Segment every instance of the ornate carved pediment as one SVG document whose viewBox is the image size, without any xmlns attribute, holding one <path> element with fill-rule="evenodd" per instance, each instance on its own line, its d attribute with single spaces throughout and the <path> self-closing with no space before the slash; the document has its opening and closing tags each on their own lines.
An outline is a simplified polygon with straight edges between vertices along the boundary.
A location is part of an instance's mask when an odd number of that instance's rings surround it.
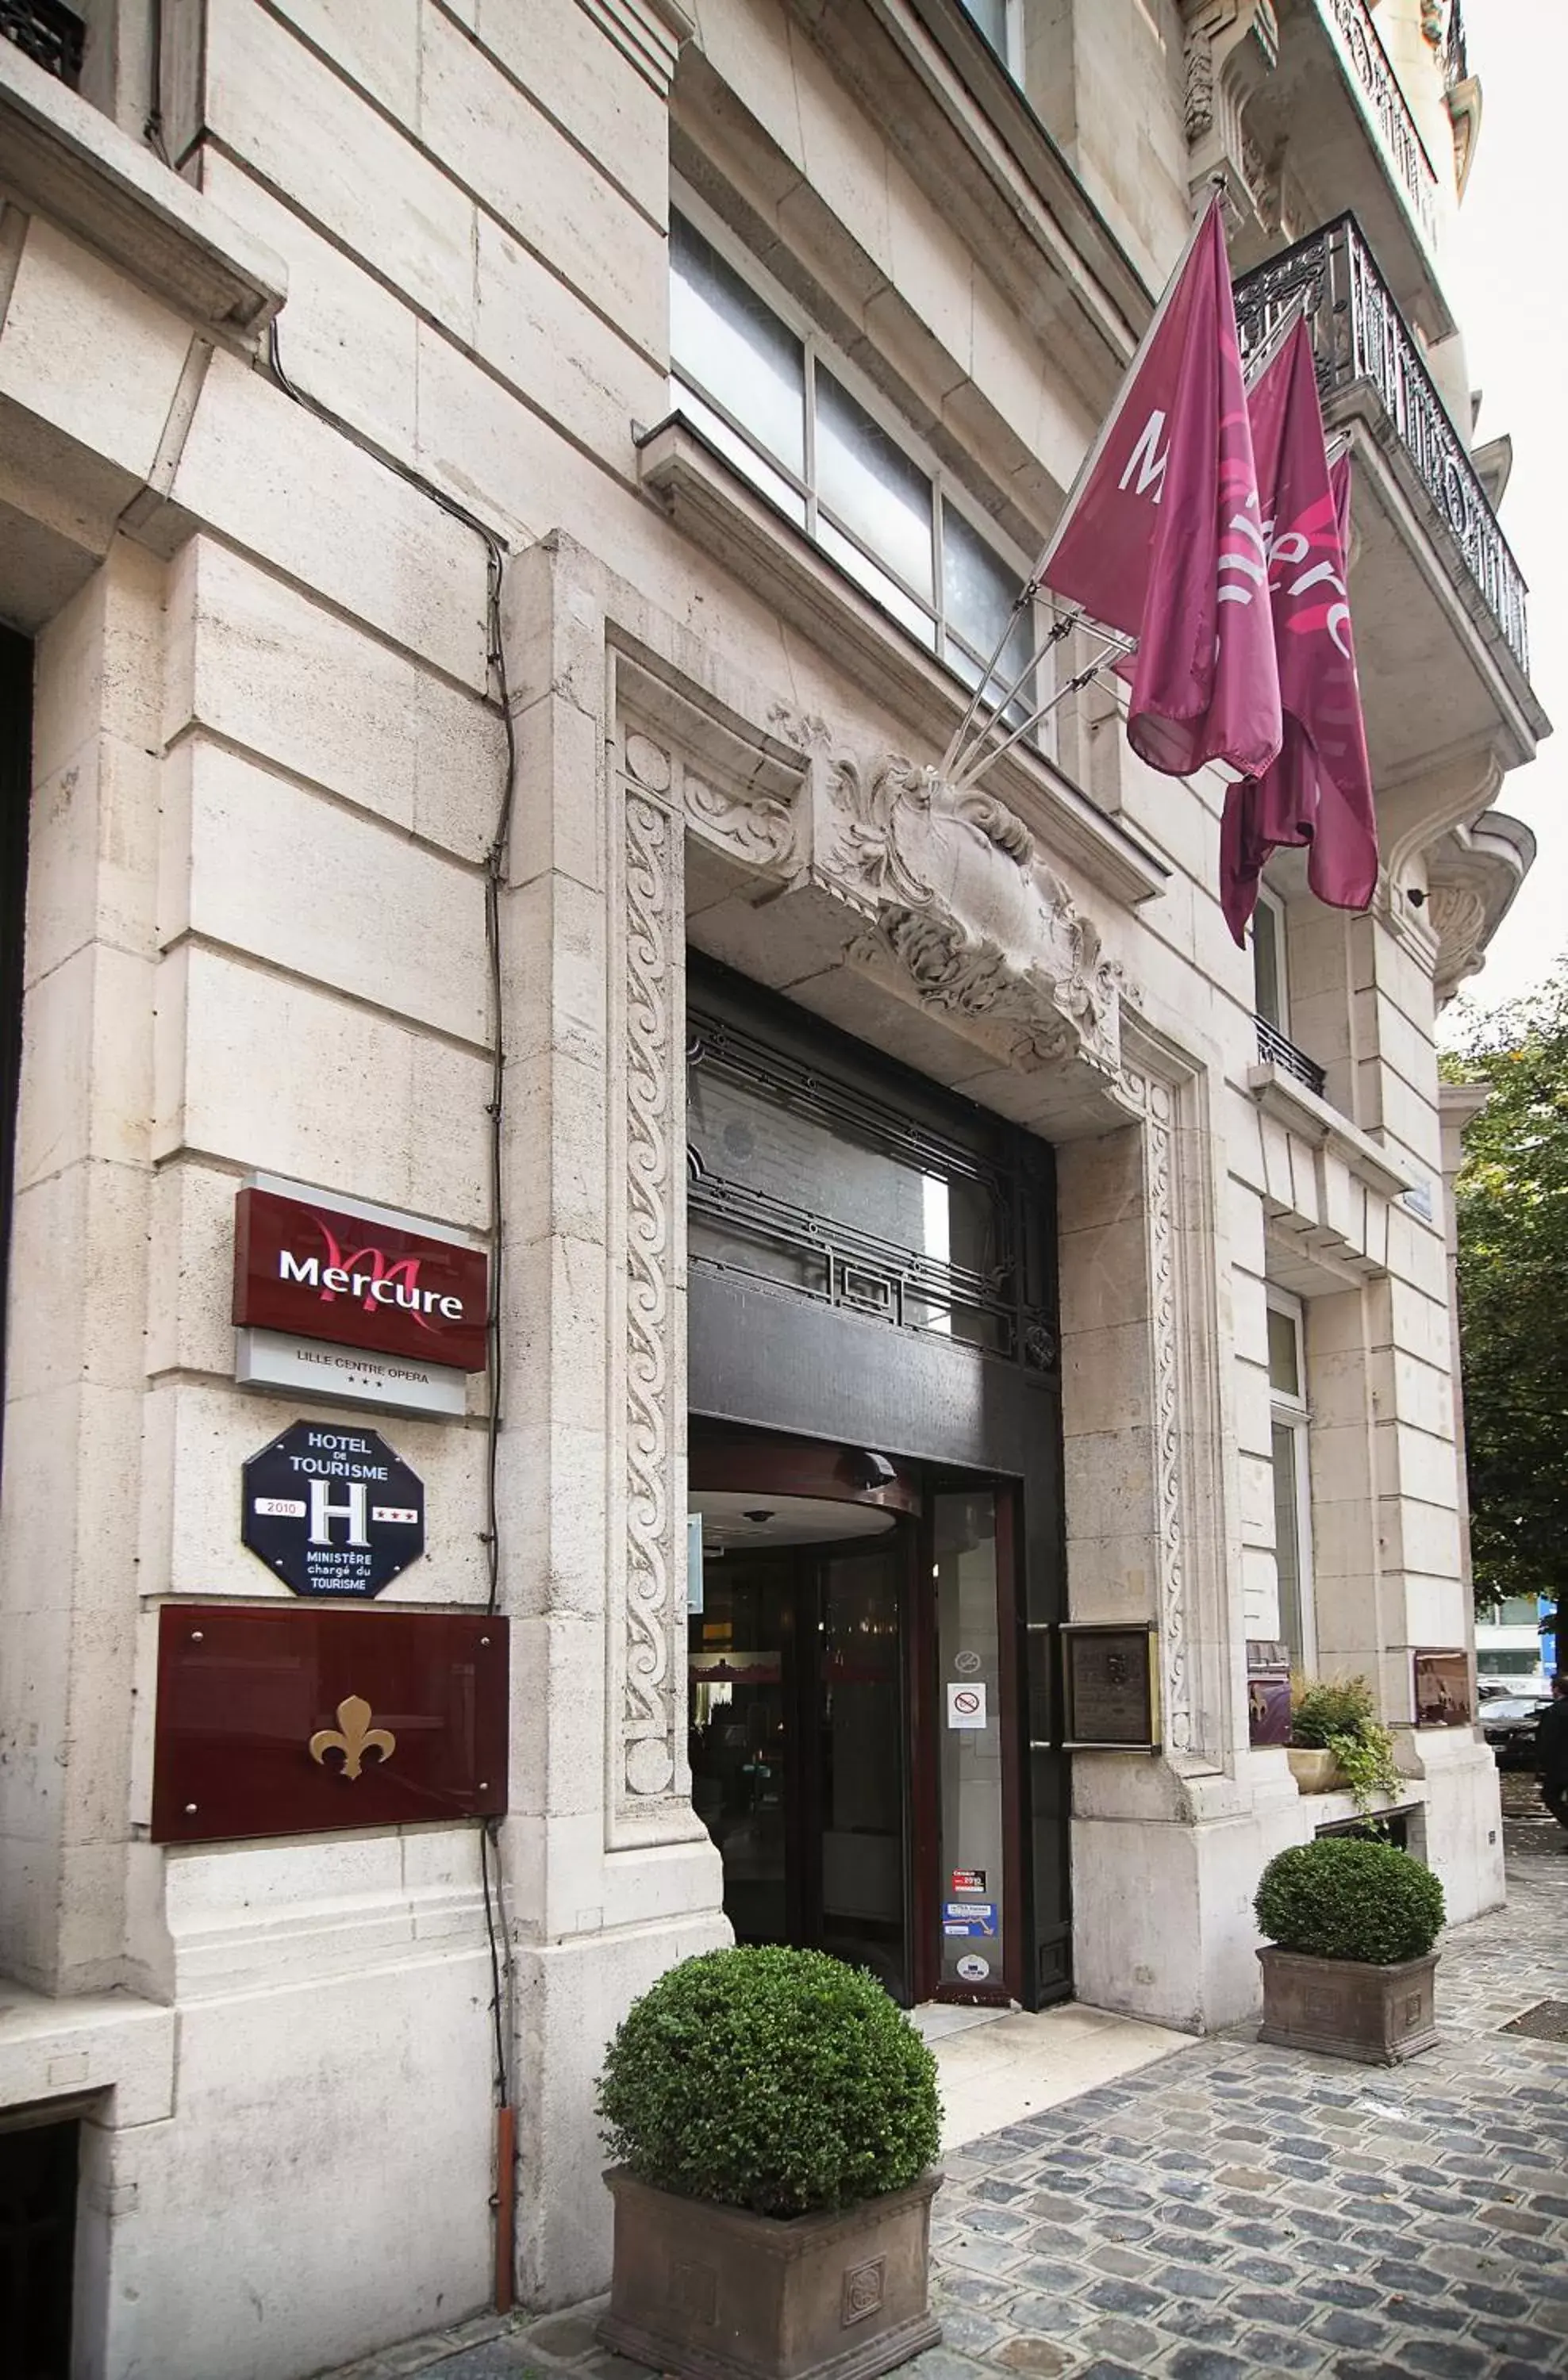
<svg viewBox="0 0 1568 2380">
<path fill-rule="evenodd" d="M 962 1032 L 1002 1063 L 1027 1072 L 1085 1063 L 1100 1085 L 1114 1086 L 1120 1069 L 1121 970 L 1104 956 L 1100 933 L 1041 854 L 1034 830 L 996 796 L 959 786 L 896 754 L 867 763 L 838 748 L 824 721 L 774 706 L 764 732 L 766 758 L 733 747 L 687 756 L 668 737 L 628 727 L 622 748 L 627 783 L 684 817 L 687 832 L 735 868 L 737 898 L 756 909 L 757 931 L 787 939 L 808 909 L 811 948 L 841 946 L 844 963 Z M 796 756 L 793 771 L 779 764 L 781 749 Z"/>
<path fill-rule="evenodd" d="M 1534 859 L 1536 845 L 1528 828 L 1508 815 L 1492 809 L 1468 827 L 1455 825 L 1431 851 L 1428 860 L 1428 912 L 1438 946 L 1434 975 L 1435 992 L 1440 1006 L 1453 996 L 1462 982 L 1484 966 L 1487 949 Z"/>
<path fill-rule="evenodd" d="M 830 836 L 819 856 L 823 881 L 865 911 L 870 925 L 850 952 L 854 962 L 885 977 L 892 970 L 923 1007 L 984 1027 L 1008 1062 L 1029 1069 L 1081 1057 L 1112 1078 L 1119 1067 L 1119 970 L 1102 955 L 1099 933 L 1078 910 L 1063 880 L 1041 860 L 1032 831 L 1003 804 L 986 794 L 954 788 L 931 771 L 890 755 L 864 772 L 853 759 L 840 759 L 829 772 Z"/>
<path fill-rule="evenodd" d="M 1261 226 L 1279 214 L 1279 169 L 1244 132 L 1242 118 L 1246 101 L 1259 81 L 1273 71 L 1279 56 L 1279 31 L 1274 0 L 1180 0 L 1185 32 L 1185 115 L 1190 162 L 1189 181 L 1195 193 L 1204 189 L 1214 176 L 1222 175 L 1238 214 L 1249 211 Z"/>
</svg>

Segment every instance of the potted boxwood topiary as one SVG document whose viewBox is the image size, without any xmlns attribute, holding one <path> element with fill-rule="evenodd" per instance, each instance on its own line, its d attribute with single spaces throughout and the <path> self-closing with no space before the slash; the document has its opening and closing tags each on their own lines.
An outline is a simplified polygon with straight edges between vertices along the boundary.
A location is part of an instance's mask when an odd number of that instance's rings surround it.
<svg viewBox="0 0 1568 2380">
<path fill-rule="evenodd" d="M 735 1948 L 692 1958 L 669 1972 L 635 2003 L 610 2046 L 599 2091 L 604 2139 L 618 2164 L 604 2177 L 615 2201 L 612 2302 L 599 2327 L 604 2344 L 643 2364 L 698 2380 L 869 2380 L 940 2340 L 928 2297 L 929 2226 L 941 2122 L 934 2058 L 875 1978 L 820 1953 L 780 1948 Z"/>
<path fill-rule="evenodd" d="M 1291 1742 L 1286 1755 L 1301 1792 L 1319 1793 L 1348 1784 L 1357 1809 L 1365 1814 L 1375 1792 L 1393 1796 L 1402 1783 L 1393 1763 L 1392 1736 L 1377 1718 L 1371 1690 L 1364 1676 L 1319 1682 L 1293 1684 Z"/>
<path fill-rule="evenodd" d="M 1264 2010 L 1261 2040 L 1377 2063 L 1398 2063 L 1437 2045 L 1434 2006 L 1435 1941 L 1444 1919 L 1443 1889 L 1430 1871 L 1391 1843 L 1346 1837 L 1327 1837 L 1279 1852 L 1263 1871 L 1254 1903 L 1258 1923 L 1271 1943 L 1258 1951 L 1263 1973 Z"/>
</svg>

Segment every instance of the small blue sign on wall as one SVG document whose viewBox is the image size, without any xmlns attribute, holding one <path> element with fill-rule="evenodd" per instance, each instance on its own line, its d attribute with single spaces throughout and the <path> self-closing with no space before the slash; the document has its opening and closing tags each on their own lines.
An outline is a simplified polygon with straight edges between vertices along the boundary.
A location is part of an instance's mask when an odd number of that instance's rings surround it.
<svg viewBox="0 0 1568 2380">
<path fill-rule="evenodd" d="M 944 1936 L 975 1938 L 995 1938 L 997 1932 L 995 1906 L 991 1902 L 951 1901 L 944 1905 Z"/>
</svg>

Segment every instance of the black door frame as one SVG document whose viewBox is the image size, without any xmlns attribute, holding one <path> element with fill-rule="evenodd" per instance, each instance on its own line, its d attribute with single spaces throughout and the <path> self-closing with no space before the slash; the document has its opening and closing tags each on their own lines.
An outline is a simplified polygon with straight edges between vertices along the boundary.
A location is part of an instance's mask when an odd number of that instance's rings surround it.
<svg viewBox="0 0 1568 2380">
<path fill-rule="evenodd" d="M 893 1465 L 951 1467 L 978 1484 L 1013 1484 L 1021 1512 L 1016 1607 L 1004 1634 L 1013 1708 L 1004 1712 L 1015 1777 L 1022 1940 L 1029 1947 L 1014 1986 L 1027 2008 L 1071 1995 L 1070 1756 L 1060 1749 L 1059 1705 L 1050 1664 L 1029 1656 L 1066 1616 L 1053 1160 L 1049 1146 L 878 1054 L 709 961 L 690 958 L 687 1001 L 696 1049 L 707 1017 L 737 1023 L 755 1043 L 779 1049 L 799 1080 L 804 1070 L 987 1156 L 1015 1185 L 1018 1265 L 1029 1265 L 1029 1342 L 1003 1357 L 931 1331 L 909 1329 L 693 1258 L 687 1278 L 689 1402 L 693 1414 L 749 1430 L 872 1451 Z M 911 1679 L 911 1725 L 920 1716 L 919 1682 Z M 934 1672 L 926 1718 L 936 1722 Z"/>
<path fill-rule="evenodd" d="M 21 1069 L 28 842 L 32 753 L 32 646 L 26 638 L 0 625 L 0 1439 L 3 1442 L 5 1360 L 14 1193 L 14 1164 Z"/>
</svg>

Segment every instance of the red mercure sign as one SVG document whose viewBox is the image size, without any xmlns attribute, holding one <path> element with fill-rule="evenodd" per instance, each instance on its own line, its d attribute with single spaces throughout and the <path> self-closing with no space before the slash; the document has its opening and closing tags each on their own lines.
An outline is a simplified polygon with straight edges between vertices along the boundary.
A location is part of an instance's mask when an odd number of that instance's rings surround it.
<svg viewBox="0 0 1568 2380">
<path fill-rule="evenodd" d="M 487 1258 L 480 1250 L 250 1186 L 239 1192 L 237 1199 L 233 1320 L 237 1325 L 262 1328 L 472 1372 L 486 1365 Z"/>
</svg>

